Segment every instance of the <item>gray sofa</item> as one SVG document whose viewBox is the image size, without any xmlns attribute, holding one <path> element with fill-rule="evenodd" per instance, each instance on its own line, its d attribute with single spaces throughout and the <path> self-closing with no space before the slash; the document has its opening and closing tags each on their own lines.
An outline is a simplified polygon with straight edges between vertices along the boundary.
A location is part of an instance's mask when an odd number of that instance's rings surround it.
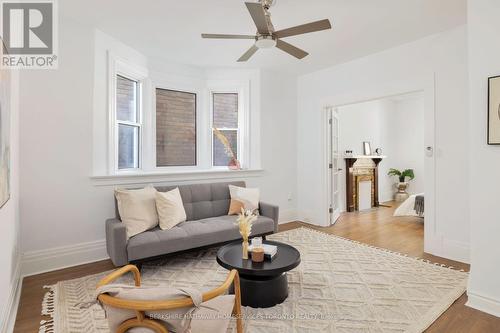
<svg viewBox="0 0 500 333">
<path fill-rule="evenodd" d="M 127 240 L 125 226 L 120 220 L 118 209 L 116 209 L 116 217 L 106 221 L 106 235 L 107 251 L 114 265 L 121 266 L 130 263 L 140 264 L 147 259 L 164 255 L 223 243 L 241 239 L 238 228 L 235 224 L 237 216 L 227 216 L 230 203 L 229 184 L 245 187 L 245 182 L 233 182 L 229 183 L 218 183 L 157 187 L 158 191 L 164 192 L 179 187 L 187 217 L 187 221 L 180 224 L 169 230 L 162 230 L 157 227 L 134 236 Z M 260 202 L 260 215 L 252 227 L 252 236 L 265 235 L 277 232 L 279 212 L 279 207 Z"/>
</svg>

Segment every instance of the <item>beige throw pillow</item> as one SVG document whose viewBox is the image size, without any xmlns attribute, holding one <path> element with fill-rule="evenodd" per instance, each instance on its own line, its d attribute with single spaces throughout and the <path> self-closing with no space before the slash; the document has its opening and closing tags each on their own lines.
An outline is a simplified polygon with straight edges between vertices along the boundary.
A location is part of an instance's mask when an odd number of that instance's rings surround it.
<svg viewBox="0 0 500 333">
<path fill-rule="evenodd" d="M 129 238 L 135 235 L 150 229 L 158 225 L 158 216 L 156 208 L 155 197 L 157 191 L 154 187 L 149 186 L 142 189 L 133 190 L 119 189 L 115 189 L 115 196 L 117 200 L 119 214 L 123 223 L 125 224 L 127 236 Z"/>
<path fill-rule="evenodd" d="M 179 189 L 180 188 L 174 188 L 176 189 L 166 192 L 156 192 L 156 205 L 158 213 L 159 219 L 159 225 L 162 230 L 166 230 L 171 228 L 182 222 L 186 221 L 186 215 Z"/>
<path fill-rule="evenodd" d="M 254 212 L 259 209 L 260 192 L 258 188 L 247 188 L 229 185 L 229 189 L 231 198 L 231 201 L 229 210 L 228 215 L 233 215 L 241 213 L 241 208 Z"/>
</svg>

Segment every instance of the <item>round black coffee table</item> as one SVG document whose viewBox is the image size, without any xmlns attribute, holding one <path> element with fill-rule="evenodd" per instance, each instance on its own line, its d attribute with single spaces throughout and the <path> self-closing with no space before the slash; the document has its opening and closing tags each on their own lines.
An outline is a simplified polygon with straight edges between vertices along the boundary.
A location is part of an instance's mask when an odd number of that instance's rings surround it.
<svg viewBox="0 0 500 333">
<path fill-rule="evenodd" d="M 217 254 L 217 262 L 223 267 L 229 270 L 235 269 L 239 272 L 241 288 L 242 305 L 257 308 L 267 308 L 283 302 L 288 296 L 288 285 L 286 272 L 296 267 L 300 264 L 300 254 L 298 250 L 291 246 L 283 243 L 271 241 L 264 241 L 265 244 L 276 245 L 278 248 L 277 253 L 272 260 L 265 259 L 263 263 L 254 263 L 250 259 L 246 260 L 242 259 L 242 246 L 241 242 L 237 242 L 231 243 L 220 248 Z"/>
</svg>

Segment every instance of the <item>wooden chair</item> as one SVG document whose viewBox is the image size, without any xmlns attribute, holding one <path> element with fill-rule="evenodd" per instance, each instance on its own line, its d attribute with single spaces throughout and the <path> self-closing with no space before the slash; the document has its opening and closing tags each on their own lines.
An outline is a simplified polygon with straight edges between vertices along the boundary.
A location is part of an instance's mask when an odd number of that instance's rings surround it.
<svg viewBox="0 0 500 333">
<path fill-rule="evenodd" d="M 169 300 L 159 301 L 128 300 L 122 299 L 105 294 L 100 294 L 98 297 L 99 301 L 109 306 L 124 309 L 132 310 L 136 312 L 136 317 L 124 321 L 118 328 L 117 333 L 123 333 L 134 327 L 143 327 L 148 328 L 157 333 L 168 333 L 168 331 L 158 320 L 150 319 L 145 316 L 145 311 L 151 311 L 168 310 L 194 306 L 192 299 L 187 297 Z M 203 302 L 207 301 L 224 294 L 232 284 L 234 284 L 235 302 L 232 315 L 236 316 L 237 326 L 237 333 L 243 333 L 241 314 L 241 307 L 240 284 L 238 272 L 236 270 L 232 270 L 222 285 L 202 294 Z M 136 266 L 132 265 L 127 265 L 113 272 L 100 280 L 97 286 L 98 288 L 112 282 L 129 271 L 133 273 L 136 287 L 141 285 L 141 278 L 140 273 Z"/>
</svg>

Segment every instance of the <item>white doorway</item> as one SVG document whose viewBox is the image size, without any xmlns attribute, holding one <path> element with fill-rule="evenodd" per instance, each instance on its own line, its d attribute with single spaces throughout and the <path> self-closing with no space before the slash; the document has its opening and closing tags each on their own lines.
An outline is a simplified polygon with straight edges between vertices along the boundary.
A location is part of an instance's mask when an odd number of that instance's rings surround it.
<svg viewBox="0 0 500 333">
<path fill-rule="evenodd" d="M 390 177 L 387 172 L 392 168 L 401 170 L 412 169 L 415 173 L 415 179 L 409 183 L 409 194 L 414 196 L 418 194 L 423 194 L 425 184 L 432 184 L 434 177 L 434 160 L 432 152 L 432 145 L 425 144 L 433 141 L 433 117 L 426 116 L 425 97 L 424 90 L 391 96 L 336 106 L 329 106 L 325 108 L 327 127 L 327 153 L 328 169 L 327 173 L 329 225 L 335 224 L 344 212 L 349 211 L 346 198 L 347 194 L 347 182 L 346 151 L 350 151 L 354 157 L 364 155 L 363 146 L 363 141 L 369 141 L 372 146 L 372 155 L 376 155 L 375 148 L 382 148 L 380 154 L 384 157 L 377 165 L 376 194 L 373 198 L 373 186 L 370 194 L 370 186 L 365 190 L 368 201 L 368 206 L 360 204 L 362 197 L 354 195 L 358 201 L 356 211 L 363 210 L 358 208 L 362 206 L 366 209 L 377 208 L 380 202 L 382 206 L 397 208 L 400 203 L 394 201 L 394 195 L 397 187 L 398 177 Z M 432 185 L 429 189 L 429 197 L 434 198 L 434 190 Z M 370 199 L 377 203 L 370 206 Z M 359 194 L 363 192 L 360 185 L 358 189 Z M 432 124 L 426 129 L 428 122 Z"/>
<path fill-rule="evenodd" d="M 321 210 L 317 215 L 317 225 L 324 226 L 329 226 L 330 218 L 329 209 L 331 202 L 329 202 L 329 173 L 327 148 L 328 138 L 327 107 L 337 108 L 343 106 L 356 103 L 421 91 L 424 96 L 424 116 L 425 128 L 424 141 L 425 159 L 424 163 L 425 181 L 425 201 L 424 248 L 425 252 L 438 255 L 443 251 L 443 237 L 438 228 L 436 218 L 436 192 L 435 185 L 436 163 L 435 157 L 439 150 L 435 151 L 435 110 L 436 106 L 435 95 L 435 78 L 433 72 L 426 72 L 413 77 L 407 77 L 401 80 L 389 82 L 382 82 L 378 85 L 361 86 L 354 91 L 326 97 L 320 100 L 318 105 L 325 120 L 321 130 L 323 139 L 321 143 L 324 153 L 320 162 L 323 170 L 321 177 L 321 183 L 325 185 L 322 191 Z"/>
</svg>

